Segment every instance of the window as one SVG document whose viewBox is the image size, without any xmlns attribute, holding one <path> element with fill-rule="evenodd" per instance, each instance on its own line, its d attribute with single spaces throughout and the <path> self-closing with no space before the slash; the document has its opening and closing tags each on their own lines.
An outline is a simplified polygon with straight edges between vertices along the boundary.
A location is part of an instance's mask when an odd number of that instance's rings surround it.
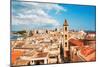
<svg viewBox="0 0 100 67">
<path fill-rule="evenodd" d="M 67 31 L 67 27 L 65 27 L 65 31 Z"/>
<path fill-rule="evenodd" d="M 65 42 L 65 47 L 67 47 L 67 42 Z"/>
<path fill-rule="evenodd" d="M 56 58 L 56 56 L 51 56 L 48 58 Z"/>
<path fill-rule="evenodd" d="M 67 40 L 67 35 L 65 35 L 65 40 Z"/>
</svg>

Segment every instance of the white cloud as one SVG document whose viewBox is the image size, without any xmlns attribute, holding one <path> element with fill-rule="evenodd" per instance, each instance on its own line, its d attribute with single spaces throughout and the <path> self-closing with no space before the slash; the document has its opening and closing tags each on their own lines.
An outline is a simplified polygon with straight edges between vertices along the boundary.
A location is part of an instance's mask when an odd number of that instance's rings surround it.
<svg viewBox="0 0 100 67">
<path fill-rule="evenodd" d="M 49 13 L 50 11 L 54 10 L 56 15 L 58 13 L 61 11 L 67 11 L 65 9 L 57 4 L 49 4 L 45 3 L 44 5 L 44 3 L 40 3 L 28 2 L 19 2 L 21 3 L 16 3 L 15 7 L 17 5 L 18 8 L 13 8 L 12 13 L 13 11 L 12 18 L 12 25 L 25 24 L 34 24 L 32 25 L 36 24 L 40 24 L 41 27 L 41 24 L 44 25 L 48 24 L 46 25 L 50 24 L 55 27 L 56 27 L 60 25 L 59 22 L 60 21 L 58 21 L 52 17 Z M 20 7 L 24 6 L 23 7 L 23 8 Z"/>
<path fill-rule="evenodd" d="M 64 7 L 57 5 L 59 4 L 55 4 L 51 3 L 53 4 L 49 3 L 38 3 L 28 2 L 24 2 L 24 4 L 31 5 L 35 8 L 42 9 L 40 8 L 47 10 L 47 11 L 54 10 L 57 12 L 64 11 L 66 11 L 66 9 L 62 8 Z"/>
</svg>

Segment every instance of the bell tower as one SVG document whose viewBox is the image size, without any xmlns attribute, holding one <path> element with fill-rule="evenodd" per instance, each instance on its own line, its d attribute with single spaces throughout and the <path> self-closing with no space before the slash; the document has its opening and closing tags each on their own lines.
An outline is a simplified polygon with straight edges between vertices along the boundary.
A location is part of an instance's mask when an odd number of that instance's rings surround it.
<svg viewBox="0 0 100 67">
<path fill-rule="evenodd" d="M 69 27 L 67 20 L 65 19 L 63 26 L 63 44 L 64 54 L 64 58 L 65 62 L 68 62 L 70 58 L 69 57 L 70 53 L 68 40 L 68 25 Z"/>
</svg>

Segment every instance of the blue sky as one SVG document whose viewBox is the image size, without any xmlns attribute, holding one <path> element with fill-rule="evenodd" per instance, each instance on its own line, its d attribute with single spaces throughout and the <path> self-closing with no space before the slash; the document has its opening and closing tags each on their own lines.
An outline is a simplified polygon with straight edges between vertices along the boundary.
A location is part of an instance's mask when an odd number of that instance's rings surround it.
<svg viewBox="0 0 100 67">
<path fill-rule="evenodd" d="M 96 10 L 95 6 L 86 6 L 78 5 L 66 4 L 62 4 L 46 3 L 30 2 L 25 2 L 13 1 L 12 4 L 12 30 L 15 31 L 29 29 L 48 29 L 61 28 L 63 24 L 65 19 L 68 21 L 69 27 L 70 29 L 81 30 L 79 29 L 84 30 L 91 30 L 95 31 L 95 24 L 96 22 L 95 23 L 96 18 L 95 20 L 96 15 L 95 12 L 96 12 L 95 8 Z"/>
</svg>

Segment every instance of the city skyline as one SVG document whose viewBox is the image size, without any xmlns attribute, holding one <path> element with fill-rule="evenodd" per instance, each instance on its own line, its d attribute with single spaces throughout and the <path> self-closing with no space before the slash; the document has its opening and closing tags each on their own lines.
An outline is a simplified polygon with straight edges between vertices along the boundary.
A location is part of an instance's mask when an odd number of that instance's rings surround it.
<svg viewBox="0 0 100 67">
<path fill-rule="evenodd" d="M 47 3 L 34 2 L 30 1 L 26 2 L 27 1 L 13 1 L 12 4 L 12 16 L 11 36 L 10 41 L 11 39 L 11 66 L 30 66 L 34 65 L 53 64 L 74 63 L 83 62 L 87 62 L 96 61 L 96 38 L 95 23 L 96 25 L 95 19 L 96 15 L 95 14 L 95 6 L 91 6 L 68 4 Z"/>
<path fill-rule="evenodd" d="M 94 6 L 88 6 L 68 4 L 63 4 L 51 3 L 47 3 L 31 2 L 26 2 L 12 1 L 12 31 L 16 31 L 28 29 L 35 29 L 39 28 L 39 29 L 43 28 L 48 29 L 52 29 L 62 27 L 63 23 L 65 19 L 67 20 L 69 25 L 70 25 L 69 27 L 70 29 L 81 30 L 79 29 L 84 30 L 90 30 L 95 31 L 95 22 L 96 18 L 95 20 L 96 14 L 95 16 L 96 9 L 95 11 L 96 7 Z"/>
</svg>

